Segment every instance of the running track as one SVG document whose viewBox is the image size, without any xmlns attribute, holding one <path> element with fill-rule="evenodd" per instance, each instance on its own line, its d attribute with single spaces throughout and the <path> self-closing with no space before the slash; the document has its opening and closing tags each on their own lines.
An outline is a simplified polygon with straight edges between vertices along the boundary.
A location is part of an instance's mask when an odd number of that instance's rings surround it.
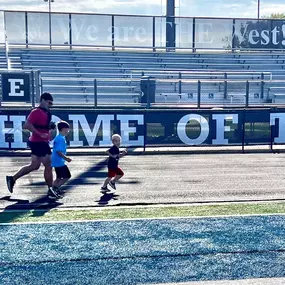
<svg viewBox="0 0 285 285">
<path fill-rule="evenodd" d="M 99 190 L 107 174 L 106 163 L 106 157 L 98 156 L 75 156 L 73 162 L 69 164 L 73 177 L 66 187 L 65 197 L 60 201 L 63 207 L 86 206 L 141 205 L 177 203 L 213 202 L 230 201 L 252 201 L 281 200 L 285 199 L 285 154 L 211 154 L 203 155 L 186 154 L 182 155 L 157 155 L 137 156 L 133 155 L 127 156 L 121 160 L 121 166 L 126 174 L 118 188 L 116 195 L 102 195 Z M 47 190 L 43 180 L 42 170 L 34 173 L 18 181 L 13 196 L 6 190 L 5 175 L 13 173 L 20 167 L 24 165 L 29 161 L 27 157 L 0 157 L 0 209 L 36 208 L 42 205 L 48 206 L 46 196 Z"/>
</svg>

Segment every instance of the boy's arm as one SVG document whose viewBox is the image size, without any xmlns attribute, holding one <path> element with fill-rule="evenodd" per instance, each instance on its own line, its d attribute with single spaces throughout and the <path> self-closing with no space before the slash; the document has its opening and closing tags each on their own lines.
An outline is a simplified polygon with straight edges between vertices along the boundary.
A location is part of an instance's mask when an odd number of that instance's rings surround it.
<svg viewBox="0 0 285 285">
<path fill-rule="evenodd" d="M 125 156 L 126 154 L 127 156 L 127 151 L 125 150 L 121 152 L 120 151 L 119 157 L 120 155 L 120 158 Z"/>
<path fill-rule="evenodd" d="M 65 155 L 60 151 L 56 151 L 57 155 L 64 159 L 65 161 L 70 162 L 71 162 L 71 159 Z"/>
<path fill-rule="evenodd" d="M 109 156 L 113 158 L 117 158 L 118 155 L 111 154 L 109 150 L 107 152 Z"/>
</svg>

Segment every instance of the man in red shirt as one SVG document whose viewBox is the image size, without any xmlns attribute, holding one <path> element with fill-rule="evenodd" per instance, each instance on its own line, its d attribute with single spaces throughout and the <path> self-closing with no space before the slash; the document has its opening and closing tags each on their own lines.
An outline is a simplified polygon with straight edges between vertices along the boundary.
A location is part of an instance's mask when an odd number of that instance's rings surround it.
<svg viewBox="0 0 285 285">
<path fill-rule="evenodd" d="M 7 176 L 6 179 L 8 190 L 13 194 L 13 189 L 15 184 L 18 179 L 28 174 L 33 171 L 38 170 L 42 163 L 45 167 L 44 174 L 45 180 L 49 188 L 49 195 L 56 197 L 56 193 L 50 193 L 53 183 L 53 176 L 51 164 L 51 150 L 49 145 L 50 137 L 51 139 L 50 130 L 52 129 L 51 125 L 51 114 L 49 110 L 53 103 L 53 96 L 49 93 L 43 93 L 41 96 L 40 103 L 39 107 L 36 108 L 31 111 L 23 128 L 29 130 L 31 133 L 28 144 L 31 150 L 31 163 L 28 165 L 23 167 L 13 176 Z"/>
</svg>

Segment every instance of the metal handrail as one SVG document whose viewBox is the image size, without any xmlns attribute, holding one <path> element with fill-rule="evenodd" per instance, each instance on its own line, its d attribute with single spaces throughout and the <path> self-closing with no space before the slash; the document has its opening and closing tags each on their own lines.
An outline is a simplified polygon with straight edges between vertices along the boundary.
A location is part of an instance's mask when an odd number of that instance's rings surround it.
<svg viewBox="0 0 285 285">
<path fill-rule="evenodd" d="M 70 48 L 70 46 L 75 47 L 94 48 L 103 48 L 112 49 L 112 48 L 129 50 L 130 49 L 131 49 L 154 50 L 152 49 L 161 50 L 173 50 L 173 52 L 181 50 L 189 51 L 195 49 L 193 50 L 215 51 L 215 52 L 219 51 L 222 53 L 226 52 L 224 51 L 253 52 L 263 52 L 261 51 L 268 52 L 277 52 L 280 54 L 274 54 L 277 55 L 281 54 L 285 56 L 285 52 L 279 49 L 269 48 L 268 49 L 264 48 L 260 49 L 261 48 L 226 48 L 228 49 L 222 48 L 212 48 L 194 47 L 196 48 L 190 47 L 174 47 L 152 46 L 139 46 L 133 45 L 123 46 L 117 45 L 113 46 L 109 45 L 93 45 L 75 44 L 69 45 L 71 44 L 52 44 L 51 46 L 55 48 L 58 47 L 63 47 Z M 28 43 L 28 46 L 41 47 L 50 47 L 50 44 L 32 43 Z M 9 43 L 10 47 L 25 47 L 26 49 L 26 43 Z"/>
</svg>

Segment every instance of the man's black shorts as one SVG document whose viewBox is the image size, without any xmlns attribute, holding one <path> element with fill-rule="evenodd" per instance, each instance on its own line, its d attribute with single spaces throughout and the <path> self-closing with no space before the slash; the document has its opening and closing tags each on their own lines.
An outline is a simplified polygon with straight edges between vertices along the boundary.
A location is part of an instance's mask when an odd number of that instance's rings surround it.
<svg viewBox="0 0 285 285">
<path fill-rule="evenodd" d="M 45 157 L 47 155 L 51 155 L 51 149 L 48 142 L 30 142 L 29 140 L 28 145 L 30 147 L 32 155 L 34 155 L 38 157 Z"/>
<path fill-rule="evenodd" d="M 55 171 L 57 176 L 57 179 L 65 179 L 69 178 L 67 179 L 71 178 L 71 174 L 68 167 L 65 165 L 66 166 L 59 167 L 55 167 Z"/>
</svg>

